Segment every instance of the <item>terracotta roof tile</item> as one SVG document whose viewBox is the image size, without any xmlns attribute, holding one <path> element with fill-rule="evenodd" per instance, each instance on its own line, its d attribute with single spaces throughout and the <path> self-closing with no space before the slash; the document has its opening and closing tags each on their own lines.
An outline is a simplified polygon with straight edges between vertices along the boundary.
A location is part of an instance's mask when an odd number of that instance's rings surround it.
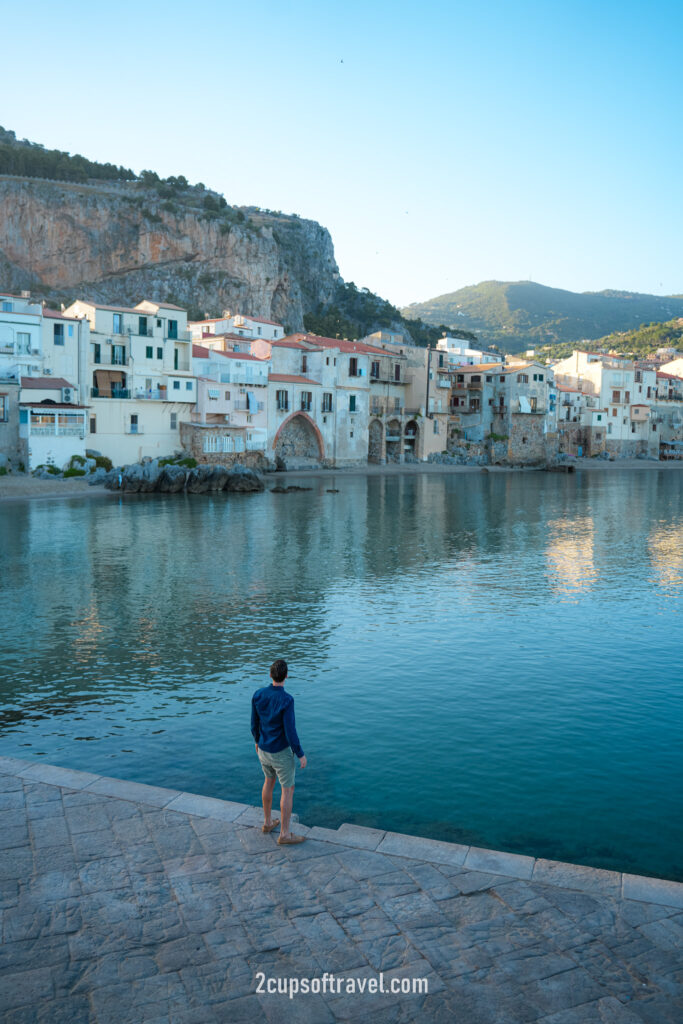
<svg viewBox="0 0 683 1024">
<path fill-rule="evenodd" d="M 60 390 L 63 388 L 71 388 L 74 386 L 63 378 L 49 377 L 21 377 L 21 385 L 23 389 L 50 390 Z"/>
<path fill-rule="evenodd" d="M 302 376 L 274 373 L 270 373 L 268 379 L 270 381 L 277 383 L 291 383 L 306 384 L 316 386 L 321 386 L 321 382 L 312 380 Z"/>
</svg>

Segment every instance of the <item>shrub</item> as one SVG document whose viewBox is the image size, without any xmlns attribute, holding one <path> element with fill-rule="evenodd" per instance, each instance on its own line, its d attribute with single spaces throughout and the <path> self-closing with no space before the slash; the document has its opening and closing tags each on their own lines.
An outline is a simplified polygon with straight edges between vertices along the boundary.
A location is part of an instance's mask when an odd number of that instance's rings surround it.
<svg viewBox="0 0 683 1024">
<path fill-rule="evenodd" d="M 82 477 L 86 475 L 86 470 L 74 467 L 71 467 L 64 472 L 64 478 L 75 477 Z M 50 467 L 48 467 L 48 471 L 50 471 Z"/>
<path fill-rule="evenodd" d="M 41 467 L 46 469 L 49 474 L 56 475 L 60 475 L 61 473 L 60 469 L 56 466 L 52 465 L 48 465 L 43 467 Z"/>
<path fill-rule="evenodd" d="M 178 461 L 177 464 L 184 467 L 191 468 L 195 468 L 198 464 L 196 459 L 192 457 L 187 457 Z"/>
<path fill-rule="evenodd" d="M 82 456 L 78 455 L 72 455 L 70 462 L 72 468 L 74 465 L 83 466 L 86 464 L 86 458 Z"/>
<path fill-rule="evenodd" d="M 109 457 L 103 456 L 95 456 L 95 464 L 97 468 L 103 468 L 110 472 L 113 467 L 112 461 Z"/>
<path fill-rule="evenodd" d="M 0 476 L 6 476 L 8 472 L 6 467 L 4 466 L 0 466 Z"/>
</svg>

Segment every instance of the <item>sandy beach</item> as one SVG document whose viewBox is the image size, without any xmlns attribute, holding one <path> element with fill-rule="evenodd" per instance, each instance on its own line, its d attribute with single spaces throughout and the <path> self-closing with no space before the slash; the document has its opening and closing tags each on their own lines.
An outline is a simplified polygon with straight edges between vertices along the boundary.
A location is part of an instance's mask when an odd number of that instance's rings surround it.
<svg viewBox="0 0 683 1024">
<path fill-rule="evenodd" d="M 472 466 L 420 463 L 402 465 L 394 464 L 380 465 L 372 464 L 350 467 L 268 473 L 266 480 L 285 480 L 297 477 L 330 479 L 336 476 L 364 476 L 368 477 L 425 474 L 462 474 L 538 472 L 537 467 Z M 102 486 L 89 486 L 86 480 L 78 478 L 46 480 L 20 474 L 0 477 L 0 503 L 11 501 L 72 498 L 99 498 L 116 496 L 117 492 L 108 491 Z M 577 471 L 596 473 L 627 471 L 680 471 L 683 467 L 683 461 L 668 461 L 658 462 L 636 459 L 625 459 L 612 462 L 595 459 L 575 459 L 572 463 Z"/>
</svg>

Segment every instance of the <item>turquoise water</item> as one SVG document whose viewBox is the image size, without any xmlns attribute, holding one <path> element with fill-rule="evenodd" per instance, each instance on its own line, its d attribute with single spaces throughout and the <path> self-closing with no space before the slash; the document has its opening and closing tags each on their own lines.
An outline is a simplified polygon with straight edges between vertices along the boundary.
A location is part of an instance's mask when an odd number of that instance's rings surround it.
<svg viewBox="0 0 683 1024">
<path fill-rule="evenodd" d="M 17 503 L 0 506 L 0 752 L 245 802 L 258 803 L 261 777 L 249 731 L 250 698 L 276 656 L 288 658 L 299 731 L 310 766 L 298 775 L 295 805 L 303 822 L 331 826 L 347 821 L 522 853 L 683 879 L 682 608 L 683 586 L 683 473 L 619 470 L 600 474 L 443 474 L 369 478 L 339 475 L 306 481 L 311 491 L 291 494 L 119 497 L 110 500 Z"/>
</svg>

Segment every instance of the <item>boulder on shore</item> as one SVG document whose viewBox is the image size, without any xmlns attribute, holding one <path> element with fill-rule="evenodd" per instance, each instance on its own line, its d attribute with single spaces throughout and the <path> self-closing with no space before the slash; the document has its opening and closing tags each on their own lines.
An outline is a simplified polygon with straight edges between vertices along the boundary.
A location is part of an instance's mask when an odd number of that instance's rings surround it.
<svg viewBox="0 0 683 1024">
<path fill-rule="evenodd" d="M 202 464 L 191 469 L 170 462 L 160 467 L 157 460 L 146 460 L 141 463 L 131 465 L 102 474 L 97 471 L 92 482 L 103 483 L 107 489 L 123 491 L 129 493 L 178 493 L 182 491 L 198 494 L 225 490 L 244 493 L 264 491 L 265 486 L 259 474 L 253 470 L 238 464 L 230 468 L 225 466 Z"/>
</svg>

